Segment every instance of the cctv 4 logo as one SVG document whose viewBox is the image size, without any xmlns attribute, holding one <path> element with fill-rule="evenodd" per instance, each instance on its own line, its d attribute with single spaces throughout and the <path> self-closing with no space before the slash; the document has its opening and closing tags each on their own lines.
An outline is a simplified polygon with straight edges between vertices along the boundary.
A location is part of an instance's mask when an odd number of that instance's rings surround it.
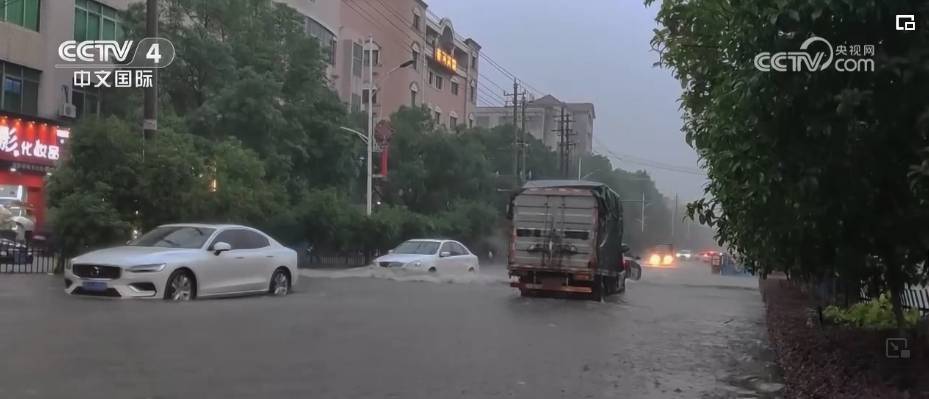
<svg viewBox="0 0 929 399">
<path fill-rule="evenodd" d="M 134 41 L 126 41 L 121 43 L 113 40 L 99 40 L 78 42 L 73 40 L 64 41 L 59 47 L 58 52 L 60 59 L 67 62 L 77 62 L 78 60 L 86 62 L 97 62 L 108 63 L 114 62 L 124 63 L 128 58 Z"/>
</svg>

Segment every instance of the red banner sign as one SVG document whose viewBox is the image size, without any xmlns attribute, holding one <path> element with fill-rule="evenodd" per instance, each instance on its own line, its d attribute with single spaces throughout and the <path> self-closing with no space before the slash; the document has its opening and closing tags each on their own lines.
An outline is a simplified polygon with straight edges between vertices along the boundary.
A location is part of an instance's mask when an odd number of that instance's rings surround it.
<svg viewBox="0 0 929 399">
<path fill-rule="evenodd" d="M 49 166 L 53 166 L 61 156 L 61 150 L 70 135 L 69 130 L 48 123 L 30 121 L 19 118 L 0 115 L 0 159 L 11 161 Z"/>
</svg>

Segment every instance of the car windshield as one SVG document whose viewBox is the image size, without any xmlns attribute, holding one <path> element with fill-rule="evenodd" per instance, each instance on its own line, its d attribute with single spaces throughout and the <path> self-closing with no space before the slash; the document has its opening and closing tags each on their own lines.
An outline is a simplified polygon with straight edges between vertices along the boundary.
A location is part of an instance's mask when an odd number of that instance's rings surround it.
<svg viewBox="0 0 929 399">
<path fill-rule="evenodd" d="M 398 246 L 393 251 L 394 254 L 419 254 L 423 255 L 430 254 L 434 254 L 438 251 L 439 244 L 438 242 L 426 241 L 407 241 Z"/>
<path fill-rule="evenodd" d="M 186 226 L 163 226 L 155 229 L 130 242 L 129 246 L 151 247 L 184 248 L 189 249 L 200 248 L 212 234 L 215 229 L 209 228 Z"/>
</svg>

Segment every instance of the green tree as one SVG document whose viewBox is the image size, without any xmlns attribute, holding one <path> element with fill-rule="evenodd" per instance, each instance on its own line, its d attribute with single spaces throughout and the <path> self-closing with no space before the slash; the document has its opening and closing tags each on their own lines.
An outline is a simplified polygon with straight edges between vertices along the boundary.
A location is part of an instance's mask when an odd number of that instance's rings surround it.
<svg viewBox="0 0 929 399">
<path fill-rule="evenodd" d="M 924 93 L 929 84 L 927 32 L 901 35 L 886 24 L 886 17 L 902 9 L 927 11 L 927 5 L 903 2 L 849 2 L 834 0 L 777 0 L 738 2 L 664 0 L 653 44 L 660 51 L 662 64 L 672 69 L 685 90 L 680 101 L 685 112 L 685 137 L 706 162 L 709 179 L 706 198 L 688 206 L 694 217 L 717 228 L 718 240 L 734 248 L 750 263 L 764 272 L 780 269 L 813 279 L 836 276 L 868 280 L 872 285 L 888 288 L 899 325 L 903 325 L 900 295 L 905 283 L 924 281 L 929 214 L 906 176 L 920 162 L 919 149 L 926 147 L 926 118 L 929 102 Z M 753 66 L 754 57 L 760 52 L 795 51 L 804 40 L 815 35 L 837 42 L 875 44 L 875 72 L 841 73 L 830 69 L 816 72 L 761 72 Z M 879 262 L 869 266 L 870 255 L 878 256 Z"/>
</svg>

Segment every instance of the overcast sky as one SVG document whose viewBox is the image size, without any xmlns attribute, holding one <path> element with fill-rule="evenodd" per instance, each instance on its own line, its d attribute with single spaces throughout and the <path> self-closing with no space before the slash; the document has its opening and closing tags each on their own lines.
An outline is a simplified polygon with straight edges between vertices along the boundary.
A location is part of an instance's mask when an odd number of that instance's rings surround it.
<svg viewBox="0 0 929 399">
<path fill-rule="evenodd" d="M 658 6 L 645 7 L 640 0 L 427 0 L 430 10 L 440 16 L 450 18 L 457 33 L 474 39 L 483 47 L 483 53 L 539 91 L 569 102 L 593 102 L 597 118 L 594 123 L 594 152 L 608 156 L 607 148 L 619 156 L 630 155 L 651 161 L 698 170 L 696 153 L 685 143 L 680 129 L 682 124 L 677 101 L 682 89 L 669 70 L 653 67 L 658 55 L 649 47 Z M 613 165 L 629 170 L 646 169 L 656 180 L 659 190 L 669 197 L 679 194 L 682 202 L 702 197 L 705 177 L 665 170 L 613 158 Z M 512 82 L 483 60 L 480 79 L 491 80 L 504 87 L 511 87 Z M 497 88 L 488 83 L 485 90 Z"/>
</svg>

